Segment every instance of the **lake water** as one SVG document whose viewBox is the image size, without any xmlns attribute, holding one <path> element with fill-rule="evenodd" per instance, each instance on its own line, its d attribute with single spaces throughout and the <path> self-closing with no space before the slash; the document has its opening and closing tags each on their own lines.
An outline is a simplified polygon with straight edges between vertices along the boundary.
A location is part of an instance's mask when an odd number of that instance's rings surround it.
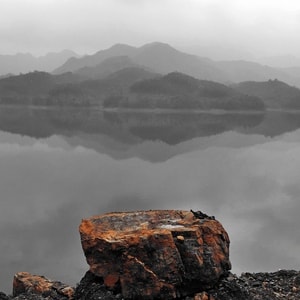
<svg viewBox="0 0 300 300">
<path fill-rule="evenodd" d="M 26 271 L 75 285 L 88 269 L 81 247 L 78 227 L 82 218 L 111 211 L 146 209 L 173 209 L 200 210 L 217 218 L 223 224 L 231 239 L 230 254 L 234 272 L 253 271 L 274 271 L 281 268 L 299 269 L 300 235 L 300 114 L 272 112 L 261 114 L 204 114 L 128 113 L 104 112 L 88 110 L 57 110 L 18 108 L 0 108 L 0 238 L 0 290 L 11 292 L 13 274 L 19 271 Z"/>
</svg>

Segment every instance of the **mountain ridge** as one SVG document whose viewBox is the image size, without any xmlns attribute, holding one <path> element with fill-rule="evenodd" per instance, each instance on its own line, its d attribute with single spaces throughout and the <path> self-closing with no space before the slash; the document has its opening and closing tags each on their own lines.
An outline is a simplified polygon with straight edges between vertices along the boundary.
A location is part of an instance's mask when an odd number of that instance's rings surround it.
<svg viewBox="0 0 300 300">
<path fill-rule="evenodd" d="M 45 71 L 50 72 L 57 67 L 62 64 L 68 59 L 73 56 L 74 57 L 79 57 L 79 55 L 73 51 L 65 49 L 59 52 L 50 52 L 44 55 L 40 56 L 35 56 L 29 53 L 19 53 L 12 55 L 0 55 L 0 71 L 2 76 L 9 74 L 15 74 L 26 73 L 31 72 L 36 70 L 41 71 Z"/>
<path fill-rule="evenodd" d="M 107 49 L 101 50 L 91 55 L 88 55 L 81 58 L 73 58 L 68 60 L 58 68 L 53 71 L 54 75 L 65 72 L 76 72 L 80 69 L 86 67 L 93 68 L 101 63 L 106 59 L 116 56 L 126 56 L 130 58 L 134 64 L 140 65 L 142 67 L 146 67 L 153 71 L 164 75 L 176 71 L 181 72 L 199 79 L 210 80 L 225 83 L 234 83 L 242 81 L 258 80 L 278 79 L 286 82 L 291 85 L 296 85 L 300 88 L 300 73 L 298 69 L 286 68 L 277 68 L 264 65 L 256 62 L 241 60 L 216 61 L 209 58 L 183 52 L 178 50 L 166 43 L 158 42 L 153 42 L 137 47 L 124 44 L 116 44 Z"/>
<path fill-rule="evenodd" d="M 155 72 L 165 74 L 175 71 L 178 71 L 198 78 L 200 77 L 204 77 L 209 80 L 216 78 L 220 80 L 226 80 L 225 76 L 222 76 L 222 71 L 216 68 L 212 62 L 206 58 L 201 58 L 194 55 L 185 53 L 178 50 L 165 43 L 157 42 L 146 44 L 138 48 L 122 44 L 117 44 L 107 49 L 98 51 L 95 54 L 76 59 L 70 59 L 60 67 L 53 71 L 54 75 L 68 71 L 75 72 L 84 67 L 91 67 L 99 64 L 109 57 L 118 56 L 128 56 L 132 61 L 138 65 L 149 68 Z M 216 74 L 213 76 L 210 74 Z"/>
<path fill-rule="evenodd" d="M 69 59 L 62 65 L 56 69 L 51 73 L 56 74 L 58 74 L 71 71 L 72 72 L 76 71 L 84 67 L 91 67 L 99 64 L 106 59 L 115 56 L 130 56 L 133 51 L 137 48 L 127 45 L 123 44 L 116 44 L 110 47 L 110 48 L 98 51 L 92 55 L 86 55 L 80 58 L 73 58 Z"/>
<path fill-rule="evenodd" d="M 29 53 L 12 55 L 0 55 L 0 63 L 1 77 L 10 76 L 10 74 L 28 73 L 36 70 L 41 71 L 51 72 L 55 75 L 70 72 L 81 74 L 88 78 L 102 78 L 109 74 L 100 70 L 103 62 L 111 60 L 111 66 L 106 62 L 106 69 L 113 68 L 110 72 L 122 70 L 122 64 L 116 69 L 112 62 L 119 57 L 126 57 L 131 61 L 126 63 L 123 67 L 137 67 L 146 68 L 155 73 L 160 73 L 163 75 L 177 71 L 194 77 L 199 79 L 210 80 L 226 84 L 244 81 L 266 81 L 270 79 L 277 79 L 286 83 L 300 87 L 300 67 L 295 66 L 284 67 L 286 68 L 263 65 L 259 62 L 243 60 L 231 60 L 221 61 L 213 60 L 209 58 L 187 53 L 177 49 L 166 43 L 158 42 L 151 42 L 138 47 L 120 43 L 113 45 L 106 49 L 100 50 L 90 55 L 80 56 L 70 50 L 64 50 L 58 53 L 49 53 L 43 56 L 35 57 Z"/>
</svg>

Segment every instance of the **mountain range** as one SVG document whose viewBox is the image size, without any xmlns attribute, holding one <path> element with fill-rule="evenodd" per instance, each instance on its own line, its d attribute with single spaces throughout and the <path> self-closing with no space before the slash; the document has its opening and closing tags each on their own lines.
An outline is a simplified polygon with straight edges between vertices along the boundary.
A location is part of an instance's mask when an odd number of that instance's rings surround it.
<svg viewBox="0 0 300 300">
<path fill-rule="evenodd" d="M 165 74 L 176 71 L 181 72 L 199 79 L 216 81 L 223 83 L 234 83 L 244 81 L 266 81 L 270 79 L 277 79 L 292 85 L 300 86 L 300 70 L 297 66 L 286 68 L 277 68 L 271 67 L 254 62 L 238 60 L 228 61 L 215 61 L 211 59 L 185 53 L 175 49 L 167 44 L 155 42 L 139 47 L 134 47 L 122 44 L 117 44 L 107 49 L 99 51 L 95 54 L 77 58 L 73 57 L 69 59 L 61 66 L 53 71 L 54 74 L 60 74 L 66 72 L 70 72 L 83 73 L 93 78 L 99 71 L 104 63 L 107 69 L 109 65 L 115 64 L 118 57 L 120 69 L 122 66 L 121 60 L 125 66 L 131 65 L 134 66 L 139 66 L 160 74 Z"/>
<path fill-rule="evenodd" d="M 50 69 L 61 60 L 65 61 L 51 73 L 38 71 L 31 72 L 24 74 L 3 76 L 0 80 L 0 103 L 5 104 L 56 105 L 89 105 L 111 108 L 171 108 L 190 109 L 261 110 L 265 108 L 300 108 L 300 91 L 296 86 L 300 86 L 300 68 L 275 68 L 262 65 L 258 63 L 243 61 L 214 61 L 210 59 L 189 54 L 180 51 L 167 44 L 157 42 L 138 47 L 134 47 L 122 44 L 118 44 L 94 54 L 80 57 L 73 52 L 65 51 L 59 54 L 50 54 L 35 61 L 37 68 Z M 9 74 L 14 72 L 13 64 L 6 70 Z M 19 63 L 19 68 L 24 67 L 23 63 Z M 18 66 L 16 56 L 14 62 Z"/>
<path fill-rule="evenodd" d="M 8 75 L 17 75 L 21 73 L 26 73 L 34 71 L 41 71 L 50 72 L 54 74 L 61 74 L 67 72 L 72 72 L 80 74 L 87 78 L 103 78 L 113 72 L 129 67 L 140 67 L 155 73 L 165 74 L 176 71 L 181 72 L 199 79 L 216 81 L 223 83 L 235 83 L 243 81 L 266 81 L 270 79 L 277 79 L 291 85 L 300 87 L 300 60 L 294 57 L 275 57 L 262 59 L 258 62 L 239 60 L 216 61 L 209 58 L 190 54 L 180 51 L 167 44 L 158 42 L 154 42 L 140 47 L 135 47 L 124 44 L 116 44 L 109 48 L 102 50 L 90 55 L 80 56 L 71 50 L 67 50 L 57 53 L 48 53 L 47 55 L 36 57 L 30 54 L 0 55 L 0 79 Z M 289 67 L 278 67 L 283 65 Z"/>
</svg>

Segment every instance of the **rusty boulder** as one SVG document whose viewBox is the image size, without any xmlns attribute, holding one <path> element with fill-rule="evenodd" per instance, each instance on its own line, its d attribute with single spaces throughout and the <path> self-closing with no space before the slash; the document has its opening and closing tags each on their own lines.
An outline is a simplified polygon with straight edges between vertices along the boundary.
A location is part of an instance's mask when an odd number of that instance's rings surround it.
<svg viewBox="0 0 300 300">
<path fill-rule="evenodd" d="M 215 219 L 199 212 L 176 210 L 153 210 L 149 211 L 122 212 L 108 213 L 82 220 L 80 227 L 81 242 L 91 273 L 102 279 L 106 288 L 114 292 L 120 292 L 127 299 L 175 299 L 187 295 L 202 291 L 213 286 L 222 275 L 226 274 L 231 267 L 229 256 L 229 237 L 222 225 Z"/>
</svg>

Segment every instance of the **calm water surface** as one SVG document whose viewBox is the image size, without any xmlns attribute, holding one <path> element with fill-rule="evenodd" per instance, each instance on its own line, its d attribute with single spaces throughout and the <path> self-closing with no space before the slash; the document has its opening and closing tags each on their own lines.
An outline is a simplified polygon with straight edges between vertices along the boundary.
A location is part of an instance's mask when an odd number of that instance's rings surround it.
<svg viewBox="0 0 300 300">
<path fill-rule="evenodd" d="M 188 209 L 201 210 L 221 221 L 231 237 L 231 257 L 233 272 L 254 271 L 272 271 L 282 268 L 299 269 L 300 235 L 299 231 L 300 217 L 300 114 L 272 112 L 264 114 L 215 114 L 111 113 L 86 110 L 58 110 L 11 108 L 0 108 L 0 233 L 1 237 L 0 252 L 0 290 L 11 292 L 13 273 L 20 271 L 26 271 L 42 275 L 74 285 L 78 282 L 88 269 L 81 247 L 78 227 L 82 218 L 111 211 L 146 209 Z"/>
</svg>

